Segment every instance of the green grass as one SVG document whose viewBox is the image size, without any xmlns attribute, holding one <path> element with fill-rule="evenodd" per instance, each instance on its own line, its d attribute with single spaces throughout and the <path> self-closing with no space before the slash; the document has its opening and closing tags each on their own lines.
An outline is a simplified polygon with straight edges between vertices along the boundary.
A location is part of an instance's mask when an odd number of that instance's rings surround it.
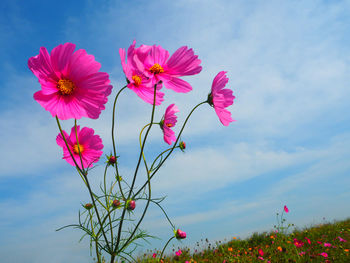
<svg viewBox="0 0 350 263">
<path fill-rule="evenodd" d="M 224 262 L 228 263 L 239 262 L 269 262 L 273 263 L 286 262 L 321 262 L 350 263 L 350 218 L 343 221 L 336 221 L 332 223 L 325 223 L 302 229 L 295 229 L 287 234 L 283 234 L 291 225 L 286 228 L 278 227 L 278 232 L 273 231 L 261 233 L 255 233 L 247 239 L 234 238 L 227 242 L 217 242 L 212 245 L 207 239 L 197 243 L 196 249 L 190 249 L 186 247 L 181 248 L 181 255 L 175 255 L 176 250 L 173 249 L 173 253 L 163 256 L 163 263 L 178 262 L 205 262 L 220 263 Z M 149 251 L 143 256 L 138 258 L 138 262 L 145 263 L 159 262 L 160 250 Z M 154 252 L 158 257 L 152 258 Z"/>
</svg>

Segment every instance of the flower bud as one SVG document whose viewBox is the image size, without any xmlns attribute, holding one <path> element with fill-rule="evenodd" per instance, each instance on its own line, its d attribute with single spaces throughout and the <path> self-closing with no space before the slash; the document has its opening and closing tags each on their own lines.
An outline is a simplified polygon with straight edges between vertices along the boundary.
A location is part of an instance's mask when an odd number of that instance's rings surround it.
<svg viewBox="0 0 350 263">
<path fill-rule="evenodd" d="M 121 205 L 120 201 L 116 199 L 117 200 L 113 200 L 112 205 L 112 207 L 117 208 Z"/>
<path fill-rule="evenodd" d="M 128 200 L 127 205 L 127 209 L 130 210 L 134 210 L 136 206 L 136 202 L 133 200 Z"/>
<path fill-rule="evenodd" d="M 186 143 L 182 141 L 180 141 L 179 146 L 181 151 L 184 151 L 186 148 Z"/>
<path fill-rule="evenodd" d="M 90 203 L 88 203 L 84 205 L 84 208 L 88 210 L 89 210 L 94 206 Z"/>
<path fill-rule="evenodd" d="M 186 237 L 186 232 L 183 231 L 179 229 L 177 229 L 175 233 L 175 237 L 178 239 L 185 239 Z"/>
<path fill-rule="evenodd" d="M 111 165 L 112 164 L 116 163 L 116 157 L 114 156 L 110 156 L 108 161 Z"/>
</svg>

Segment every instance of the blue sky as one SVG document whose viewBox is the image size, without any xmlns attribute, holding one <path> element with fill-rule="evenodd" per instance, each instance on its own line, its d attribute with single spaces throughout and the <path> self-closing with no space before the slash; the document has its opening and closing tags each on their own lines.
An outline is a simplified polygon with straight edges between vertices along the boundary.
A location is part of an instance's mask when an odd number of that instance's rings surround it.
<svg viewBox="0 0 350 263">
<path fill-rule="evenodd" d="M 71 42 L 93 55 L 102 65 L 101 70 L 110 74 L 113 90 L 106 108 L 98 120 L 81 119 L 80 124 L 94 128 L 104 142 L 106 154 L 110 152 L 111 99 L 125 83 L 118 53 L 120 47 L 127 48 L 134 39 L 140 44 L 157 44 L 172 52 L 184 45 L 191 47 L 202 61 L 203 71 L 198 75 L 186 78 L 193 87 L 193 92 L 183 95 L 166 90 L 166 99 L 155 115 L 159 120 L 168 104 L 175 103 L 180 109 L 178 120 L 180 124 L 194 105 L 206 98 L 213 78 L 221 70 L 228 70 L 229 86 L 236 97 L 234 105 L 229 108 L 236 122 L 227 127 L 222 126 L 212 108 L 205 105 L 195 112 L 183 135 L 188 147 L 186 153 L 176 152 L 161 170 L 153 183 L 154 196 L 168 196 L 163 205 L 176 225 L 187 232 L 188 238 L 181 244 L 190 246 L 202 238 L 221 240 L 239 236 L 244 237 L 256 231 L 270 230 L 276 222 L 275 215 L 286 204 L 291 209 L 286 220 L 301 227 L 326 220 L 349 218 L 350 126 L 349 106 L 350 96 L 350 38 L 350 5 L 348 1 L 231 1 L 227 0 L 129 1 L 5 1 L 0 2 L 0 75 L 2 82 L 0 89 L 0 135 L 2 139 L 0 157 L 0 254 L 4 263 L 26 262 L 30 263 L 53 262 L 92 262 L 86 242 L 77 243 L 82 233 L 73 229 L 55 232 L 56 228 L 77 221 L 77 213 L 81 202 L 88 202 L 87 191 L 73 168 L 61 159 L 63 153 L 54 140 L 58 132 L 54 119 L 31 96 L 40 89 L 38 81 L 26 66 L 28 58 L 37 55 L 42 45 L 50 50 L 59 44 Z M 138 152 L 137 136 L 140 129 L 149 119 L 149 108 L 131 90 L 122 94 L 118 110 L 118 138 L 122 176 L 130 179 Z M 145 248 L 160 248 L 172 232 L 158 208 L 152 206 L 142 226 L 164 241 L 151 240 L 152 245 L 145 244 Z M 161 131 L 154 128 L 149 141 L 151 149 L 165 149 Z M 102 171 L 102 163 L 91 175 L 92 184 L 97 187 Z M 62 126 L 69 130 L 73 121 L 65 121 Z"/>
</svg>

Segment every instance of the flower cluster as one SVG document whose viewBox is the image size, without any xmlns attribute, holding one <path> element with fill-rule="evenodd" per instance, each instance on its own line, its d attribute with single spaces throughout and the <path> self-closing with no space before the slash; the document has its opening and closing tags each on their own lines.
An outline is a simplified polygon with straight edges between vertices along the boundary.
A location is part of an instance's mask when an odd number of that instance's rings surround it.
<svg viewBox="0 0 350 263">
<path fill-rule="evenodd" d="M 135 239 L 135 234 L 139 239 L 144 237 L 136 233 L 150 202 L 158 203 L 151 199 L 150 181 L 155 174 L 176 147 L 183 151 L 187 148 L 185 142 L 179 140 L 189 117 L 198 106 L 207 103 L 213 107 L 221 123 L 227 127 L 233 120 L 231 114 L 227 109 L 235 99 L 232 90 L 225 88 L 228 78 L 225 71 L 219 72 L 214 78 L 209 95 L 190 112 L 177 137 L 174 130 L 177 123 L 177 115 L 179 108 L 174 104 L 168 105 L 162 118 L 159 122 L 153 122 L 155 107 L 161 105 L 164 99 L 163 87 L 179 93 L 188 93 L 193 89 L 191 85 L 180 77 L 199 74 L 202 70 L 201 61 L 191 48 L 184 46 L 177 49 L 172 55 L 161 46 L 153 45 L 142 45 L 137 48 L 135 40 L 126 51 L 122 47 L 119 51 L 122 68 L 126 78 L 126 84 L 117 94 L 114 101 L 112 127 L 112 133 L 113 151 L 107 157 L 102 191 L 104 195 L 97 195 L 92 190 L 87 176 L 90 168 L 100 160 L 104 146 L 99 135 L 95 134 L 94 129 L 77 125 L 77 120 L 83 117 L 97 119 L 104 109 L 113 88 L 107 73 L 100 72 L 101 64 L 95 60 L 94 56 L 90 55 L 83 49 L 75 50 L 76 46 L 71 43 L 60 44 L 49 53 L 45 47 L 41 47 L 38 55 L 31 57 L 28 61 L 28 67 L 38 79 L 42 89 L 34 93 L 34 99 L 56 119 L 60 132 L 56 138 L 56 142 L 63 152 L 63 159 L 76 168 L 88 189 L 92 202 L 83 205 L 89 216 L 85 222 L 91 223 L 83 226 L 79 218 L 79 228 L 86 232 L 96 244 L 97 260 L 101 261 L 101 251 L 103 250 L 111 255 L 111 262 L 114 262 L 116 255 L 126 249 Z M 131 184 L 126 183 L 119 173 L 119 157 L 116 150 L 114 135 L 114 125 L 115 105 L 120 92 L 127 88 L 130 89 L 145 102 L 152 105 L 151 122 L 143 128 L 149 127 L 142 142 L 142 129 L 140 135 L 140 156 Z M 152 165 L 148 167 L 144 152 L 145 142 L 152 124 L 158 124 L 163 134 L 163 140 L 172 147 L 164 151 L 155 159 Z M 145 193 L 148 186 L 149 192 L 146 199 L 147 203 L 139 222 L 131 232 L 129 237 L 120 237 L 126 232 L 122 229 L 126 211 L 130 211 L 129 216 L 133 216 L 133 211 L 136 207 L 136 200 L 145 199 L 141 192 Z M 135 192 L 135 183 L 140 162 L 143 157 L 147 173 L 148 179 L 139 190 Z M 106 184 L 106 172 L 111 166 L 115 171 L 115 181 L 108 191 Z M 68 120 L 74 118 L 74 124 L 69 134 L 61 128 L 60 120 Z M 185 239 L 187 234 L 179 229 L 175 230 L 174 226 L 167 217 L 174 230 L 172 238 Z M 113 235 L 113 229 L 118 226 L 117 237 L 112 237 L 110 242 L 106 233 Z M 119 212 L 123 213 L 116 220 L 110 215 Z M 99 226 L 96 236 L 90 236 L 97 231 L 87 229 Z M 120 191 L 113 191 L 116 184 Z M 103 239 L 103 247 L 99 242 L 99 238 Z M 99 207 L 104 209 L 100 216 Z M 105 204 L 101 203 L 101 198 L 105 199 Z M 95 216 L 98 222 L 92 223 Z M 127 194 L 123 192 L 127 189 Z"/>
</svg>

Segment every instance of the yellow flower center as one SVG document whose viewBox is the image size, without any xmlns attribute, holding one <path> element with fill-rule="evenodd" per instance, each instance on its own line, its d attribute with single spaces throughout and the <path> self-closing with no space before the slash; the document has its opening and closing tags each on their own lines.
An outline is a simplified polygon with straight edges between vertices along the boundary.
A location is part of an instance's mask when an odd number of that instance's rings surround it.
<svg viewBox="0 0 350 263">
<path fill-rule="evenodd" d="M 78 147 L 78 144 L 75 144 L 73 148 L 74 153 L 79 154 L 79 149 L 81 154 L 84 150 L 84 148 L 80 143 Z"/>
<path fill-rule="evenodd" d="M 157 63 L 155 64 L 149 69 L 151 73 L 156 74 L 163 73 L 164 71 L 164 70 L 161 65 L 160 65 Z"/>
<path fill-rule="evenodd" d="M 142 78 L 138 75 L 134 75 L 133 74 L 132 79 L 137 87 L 138 86 L 142 83 Z"/>
<path fill-rule="evenodd" d="M 171 123 L 166 123 L 165 125 L 170 128 L 171 127 L 174 125 Z"/>
<path fill-rule="evenodd" d="M 62 95 L 71 95 L 75 89 L 76 87 L 72 81 L 67 79 L 60 79 L 58 82 L 57 87 Z"/>
</svg>

